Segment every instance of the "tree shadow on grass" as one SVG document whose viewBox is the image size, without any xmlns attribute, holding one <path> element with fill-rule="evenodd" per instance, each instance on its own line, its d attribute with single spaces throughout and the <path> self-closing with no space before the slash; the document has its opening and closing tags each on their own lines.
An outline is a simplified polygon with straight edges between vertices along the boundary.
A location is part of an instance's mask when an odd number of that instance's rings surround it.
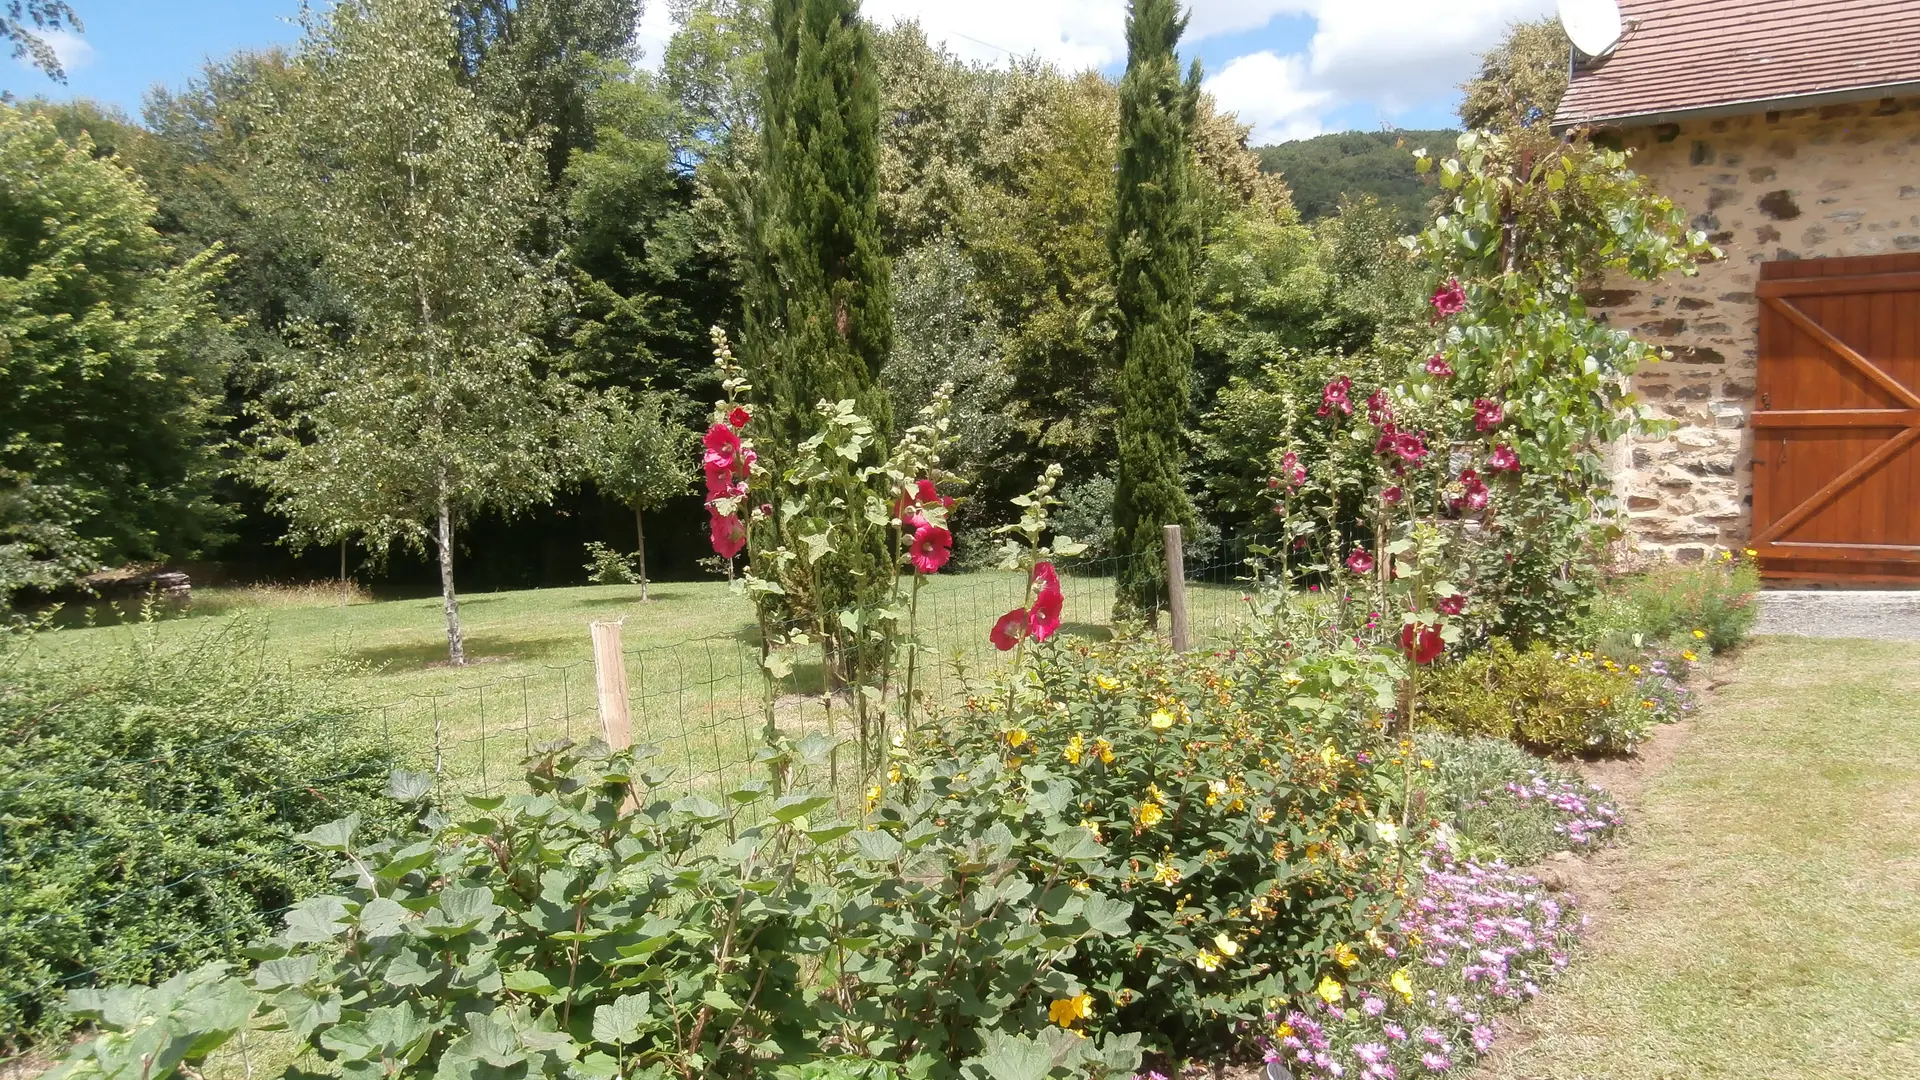
<svg viewBox="0 0 1920 1080">
<path fill-rule="evenodd" d="M 568 645 L 580 643 L 574 635 L 507 639 L 481 634 L 465 638 L 465 650 L 469 666 L 477 667 L 510 660 L 560 659 Z M 408 671 L 439 667 L 450 668 L 446 641 L 442 638 L 434 641 L 347 649 L 344 654 L 348 660 L 385 670 Z"/>
</svg>

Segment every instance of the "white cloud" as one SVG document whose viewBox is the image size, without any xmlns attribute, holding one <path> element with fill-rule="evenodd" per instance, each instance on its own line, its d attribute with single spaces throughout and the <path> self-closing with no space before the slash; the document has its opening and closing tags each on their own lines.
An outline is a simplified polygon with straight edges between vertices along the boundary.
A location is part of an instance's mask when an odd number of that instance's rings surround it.
<svg viewBox="0 0 1920 1080">
<path fill-rule="evenodd" d="M 1553 8 L 1552 0 L 1465 0 L 1438 12 L 1429 0 L 1323 0 L 1316 4 L 1317 29 L 1310 46 L 1312 83 L 1350 100 L 1370 101 L 1391 113 L 1448 94 L 1476 68 L 1478 54 L 1497 42 L 1512 22 L 1547 15 Z"/>
<path fill-rule="evenodd" d="M 994 62 L 1034 53 L 1070 71 L 1103 66 L 1125 60 L 1125 4 L 1119 0 L 896 0 L 865 0 L 862 12 L 884 26 L 905 19 L 917 19 L 931 41 L 944 41 L 948 49 L 965 59 Z"/>
<path fill-rule="evenodd" d="M 636 28 L 636 43 L 641 51 L 640 67 L 650 71 L 659 71 L 662 65 L 666 46 L 674 31 L 675 26 L 666 0 L 648 0 L 644 7 L 641 18 Z"/>
<path fill-rule="evenodd" d="M 43 30 L 35 32 L 50 48 L 64 70 L 70 75 L 91 65 L 96 55 L 94 47 L 82 37 L 65 30 Z M 33 68 L 30 56 L 24 56 L 19 59 L 22 66 Z"/>
<path fill-rule="evenodd" d="M 1255 145 L 1316 135 L 1323 131 L 1322 116 L 1334 97 L 1330 91 L 1305 86 L 1306 65 L 1299 55 L 1280 56 L 1272 51 L 1263 51 L 1235 58 L 1218 73 L 1205 81 L 1204 88 L 1223 109 L 1237 113 L 1241 121 L 1252 125 L 1251 142 Z"/>
</svg>

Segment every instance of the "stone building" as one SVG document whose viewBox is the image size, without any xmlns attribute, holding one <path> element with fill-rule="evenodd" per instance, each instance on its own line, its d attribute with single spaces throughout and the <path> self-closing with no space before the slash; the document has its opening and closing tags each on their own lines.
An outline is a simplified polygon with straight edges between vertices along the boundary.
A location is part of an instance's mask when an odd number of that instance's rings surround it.
<svg viewBox="0 0 1920 1080">
<path fill-rule="evenodd" d="M 1624 0 L 1625 34 L 1607 57 L 1580 60 L 1554 121 L 1558 129 L 1581 127 L 1633 151 L 1632 166 L 1688 212 L 1727 256 L 1692 278 L 1613 283 L 1593 299 L 1609 321 L 1669 350 L 1672 358 L 1635 376 L 1636 390 L 1654 410 L 1679 424 L 1672 436 L 1641 441 L 1620 454 L 1618 478 L 1638 547 L 1689 560 L 1718 547 L 1758 546 L 1770 577 L 1903 580 L 1920 573 L 1920 460 L 1920 352 L 1920 0 Z"/>
</svg>

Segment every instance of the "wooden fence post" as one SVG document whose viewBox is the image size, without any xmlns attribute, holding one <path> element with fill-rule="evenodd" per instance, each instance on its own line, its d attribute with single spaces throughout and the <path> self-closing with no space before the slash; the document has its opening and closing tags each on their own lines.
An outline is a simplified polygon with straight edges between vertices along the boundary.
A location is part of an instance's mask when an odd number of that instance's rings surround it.
<svg viewBox="0 0 1920 1080">
<path fill-rule="evenodd" d="M 599 714 L 607 744 L 616 751 L 630 748 L 632 744 L 628 681 L 621 642 L 621 621 L 609 622 L 592 622 L 591 627 Z"/>
<path fill-rule="evenodd" d="M 1189 646 L 1188 616 L 1185 587 L 1182 530 L 1178 524 L 1163 525 L 1163 545 L 1165 550 L 1169 613 L 1172 647 L 1175 652 L 1186 652 Z"/>
</svg>

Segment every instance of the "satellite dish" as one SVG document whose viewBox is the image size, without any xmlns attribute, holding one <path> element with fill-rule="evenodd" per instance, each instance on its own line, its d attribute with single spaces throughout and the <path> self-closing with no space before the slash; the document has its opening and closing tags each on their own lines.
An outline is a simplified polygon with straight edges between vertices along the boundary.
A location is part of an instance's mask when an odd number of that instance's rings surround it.
<svg viewBox="0 0 1920 1080">
<path fill-rule="evenodd" d="M 1621 14 L 1615 0 L 1558 0 L 1558 12 L 1561 25 L 1577 51 L 1589 57 L 1603 57 L 1619 43 L 1624 28 Z"/>
</svg>

